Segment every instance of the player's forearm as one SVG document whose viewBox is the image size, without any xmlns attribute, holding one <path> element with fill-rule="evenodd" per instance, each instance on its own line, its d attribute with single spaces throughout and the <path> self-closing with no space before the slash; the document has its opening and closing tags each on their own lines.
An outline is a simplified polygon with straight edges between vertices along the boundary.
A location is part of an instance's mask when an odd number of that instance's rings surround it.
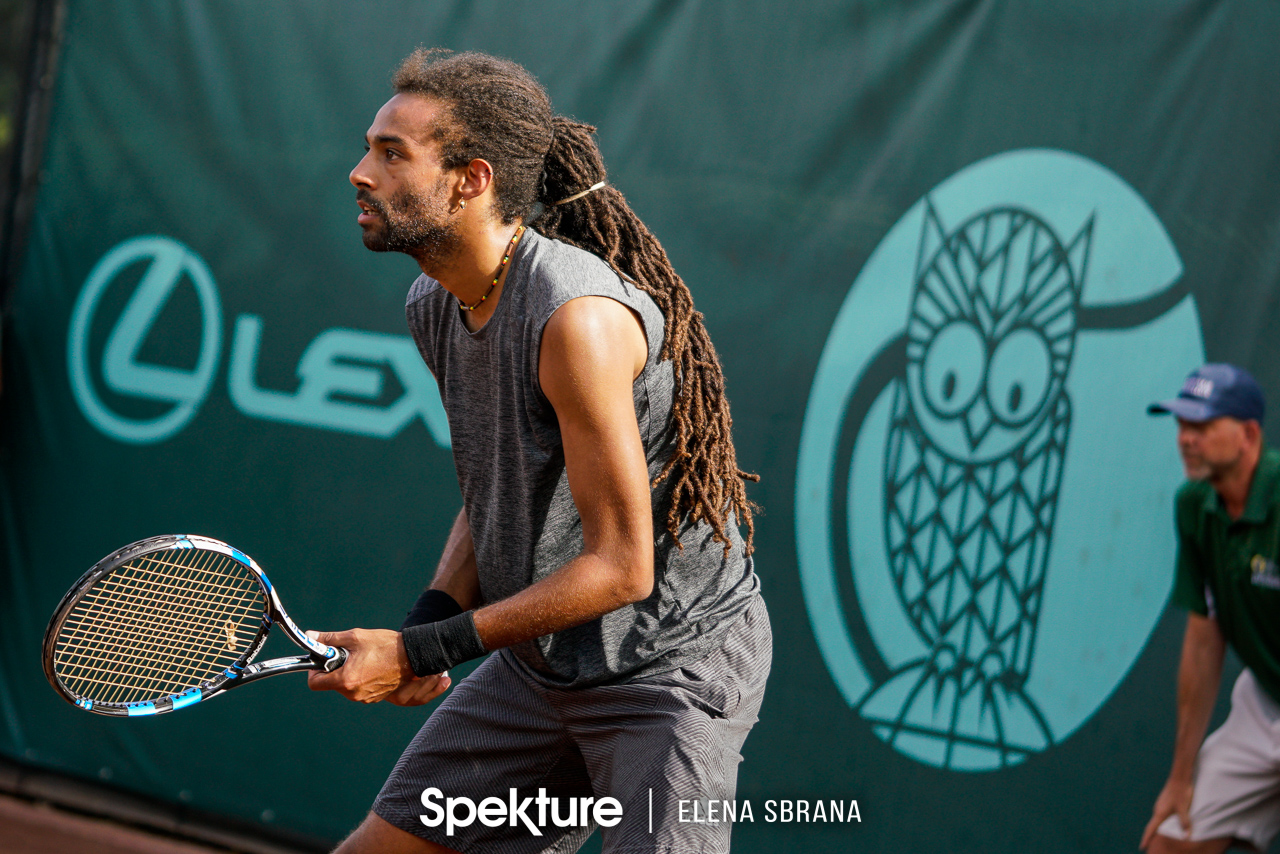
<svg viewBox="0 0 1280 854">
<path fill-rule="evenodd" d="M 577 626 L 650 595 L 653 588 L 652 551 L 631 548 L 628 560 L 588 550 L 541 581 L 503 601 L 437 621 L 406 627 L 403 632 L 403 656 L 416 676 L 438 673 L 490 651 Z"/>
<path fill-rule="evenodd" d="M 480 606 L 480 594 L 475 549 L 464 507 L 455 519 L 430 587 L 448 593 L 465 611 Z"/>
<path fill-rule="evenodd" d="M 611 557 L 590 552 L 585 552 L 552 574 L 509 598 L 482 608 L 475 613 L 476 628 L 486 648 L 492 650 L 562 631 L 593 620 L 624 606 L 647 598 L 653 590 L 653 570 L 651 553 L 633 554 L 626 558 Z"/>
<path fill-rule="evenodd" d="M 1215 620 L 1190 613 L 1184 638 L 1178 678 L 1178 719 L 1173 762 L 1170 773 L 1170 780 L 1189 782 L 1193 776 L 1196 758 L 1214 707 L 1220 683 L 1225 647 L 1225 641 Z"/>
</svg>

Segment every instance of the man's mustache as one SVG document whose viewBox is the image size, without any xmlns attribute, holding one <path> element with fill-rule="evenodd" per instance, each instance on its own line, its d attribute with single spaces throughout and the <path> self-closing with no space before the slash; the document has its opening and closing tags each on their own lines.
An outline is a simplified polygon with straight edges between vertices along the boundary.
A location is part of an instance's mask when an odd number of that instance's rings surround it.
<svg viewBox="0 0 1280 854">
<path fill-rule="evenodd" d="M 382 203 L 364 190 L 357 191 L 357 202 L 366 205 L 380 215 L 385 217 L 386 212 Z"/>
</svg>

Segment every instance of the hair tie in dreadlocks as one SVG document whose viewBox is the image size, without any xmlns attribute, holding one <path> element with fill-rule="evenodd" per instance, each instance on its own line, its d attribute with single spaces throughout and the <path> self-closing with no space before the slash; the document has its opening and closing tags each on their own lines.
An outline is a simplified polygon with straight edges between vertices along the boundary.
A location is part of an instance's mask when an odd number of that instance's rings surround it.
<svg viewBox="0 0 1280 854">
<path fill-rule="evenodd" d="M 601 180 L 586 189 L 555 202 L 551 203 L 552 207 L 562 205 L 584 197 L 597 190 L 606 187 L 608 182 Z"/>
</svg>

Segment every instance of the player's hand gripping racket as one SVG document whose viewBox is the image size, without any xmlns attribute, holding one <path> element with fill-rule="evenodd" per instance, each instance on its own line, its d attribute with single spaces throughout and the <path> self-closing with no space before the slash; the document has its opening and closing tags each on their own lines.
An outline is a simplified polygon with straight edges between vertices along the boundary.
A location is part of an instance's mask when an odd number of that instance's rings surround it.
<svg viewBox="0 0 1280 854">
<path fill-rule="evenodd" d="M 94 713 L 121 716 L 151 715 L 179 709 L 266 676 L 302 670 L 333 670 L 345 663 L 347 651 L 309 639 L 289 618 L 267 576 L 251 558 L 223 542 L 199 536 L 170 535 L 147 539 L 122 548 L 94 565 L 64 596 L 46 630 L 43 648 L 44 670 L 52 686 L 71 703 Z M 309 654 L 252 663 L 274 623 Z"/>
</svg>

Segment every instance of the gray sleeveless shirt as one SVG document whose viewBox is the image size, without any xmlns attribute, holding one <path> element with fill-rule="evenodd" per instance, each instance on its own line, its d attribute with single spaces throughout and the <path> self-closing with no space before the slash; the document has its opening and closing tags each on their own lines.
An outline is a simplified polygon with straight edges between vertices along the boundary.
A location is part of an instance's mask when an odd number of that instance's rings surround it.
<svg viewBox="0 0 1280 854">
<path fill-rule="evenodd" d="M 497 308 L 486 324 L 473 334 L 467 331 L 456 299 L 433 279 L 420 275 L 409 291 L 406 308 L 409 327 L 424 360 L 437 379 L 450 426 L 455 463 L 476 552 L 483 602 L 502 600 L 545 577 L 581 553 L 583 545 L 581 521 L 568 486 L 558 421 L 538 382 L 539 347 L 546 322 L 559 307 L 573 298 L 591 295 L 609 297 L 631 308 L 642 320 L 649 348 L 648 361 L 633 386 L 635 410 L 651 479 L 659 473 L 675 447 L 671 414 L 675 385 L 672 363 L 660 360 L 664 326 L 663 316 L 653 301 L 594 255 L 529 230 L 517 245 Z M 706 523 L 683 526 L 679 550 L 666 528 L 670 478 L 652 492 L 655 540 L 655 586 L 651 597 L 580 626 L 504 650 L 543 683 L 568 687 L 615 682 L 673 669 L 716 649 L 734 620 L 758 595 L 758 583 L 736 527 L 730 526 L 732 546 L 727 556 Z"/>
</svg>

